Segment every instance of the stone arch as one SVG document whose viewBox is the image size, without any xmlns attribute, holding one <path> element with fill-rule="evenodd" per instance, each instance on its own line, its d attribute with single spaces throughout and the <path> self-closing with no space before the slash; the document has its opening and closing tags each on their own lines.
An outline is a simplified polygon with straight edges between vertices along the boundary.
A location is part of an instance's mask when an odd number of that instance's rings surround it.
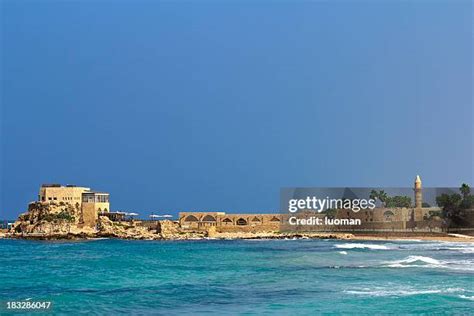
<svg viewBox="0 0 474 316">
<path fill-rule="evenodd" d="M 388 210 L 384 212 L 383 215 L 385 221 L 392 221 L 394 219 L 394 215 L 395 215 L 392 211 Z"/>
<path fill-rule="evenodd" d="M 224 218 L 222 222 L 227 223 L 232 223 L 232 220 L 228 218 L 225 218 L 225 220 Z"/>
<path fill-rule="evenodd" d="M 269 221 L 274 222 L 280 222 L 280 219 L 275 216 Z"/>
<path fill-rule="evenodd" d="M 198 222 L 199 220 L 193 215 L 187 215 L 189 216 L 185 217 L 184 221 L 189 222 Z"/>
<path fill-rule="evenodd" d="M 236 222 L 237 225 L 242 226 L 247 225 L 247 220 L 246 220 L 243 218 L 239 218 Z"/>
<path fill-rule="evenodd" d="M 106 208 L 104 208 L 103 212 L 108 212 L 108 209 Z"/>
<path fill-rule="evenodd" d="M 98 212 L 101 213 L 102 211 L 102 209 L 100 208 L 98 208 Z"/>
<path fill-rule="evenodd" d="M 213 216 L 209 215 L 207 215 L 203 217 L 201 221 L 204 222 L 216 222 L 216 220 Z"/>
<path fill-rule="evenodd" d="M 261 222 L 261 220 L 256 216 L 250 221 L 255 222 Z"/>
</svg>

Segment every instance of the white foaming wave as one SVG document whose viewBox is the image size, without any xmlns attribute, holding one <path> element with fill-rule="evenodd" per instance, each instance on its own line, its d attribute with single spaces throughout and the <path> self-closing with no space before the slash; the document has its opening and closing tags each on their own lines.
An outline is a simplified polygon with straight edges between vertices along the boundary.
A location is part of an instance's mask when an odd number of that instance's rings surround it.
<svg viewBox="0 0 474 316">
<path fill-rule="evenodd" d="M 458 251 L 465 254 L 470 254 L 474 253 L 474 249 L 473 244 L 469 243 L 455 242 L 450 242 L 440 241 L 438 242 L 434 242 L 415 244 L 404 245 L 403 248 L 413 249 L 420 250 L 445 250 Z"/>
<path fill-rule="evenodd" d="M 340 251 L 339 254 L 346 255 L 347 255 L 347 252 L 345 251 Z"/>
<path fill-rule="evenodd" d="M 461 288 L 432 289 L 425 289 L 403 288 L 395 289 L 389 288 L 391 289 L 383 288 L 375 288 L 371 289 L 369 288 L 365 288 L 361 290 L 345 290 L 344 293 L 356 295 L 367 296 L 374 296 L 378 297 L 383 296 L 407 296 L 429 294 L 439 294 L 456 293 L 465 292 L 465 290 Z M 470 299 L 470 297 L 468 296 L 465 298 Z M 458 296 L 464 296 L 463 294 Z"/>
<path fill-rule="evenodd" d="M 417 239 L 407 239 L 409 238 L 403 239 L 396 239 L 398 238 L 391 239 L 391 238 L 388 240 L 398 242 L 404 243 L 403 242 L 409 243 L 410 242 L 416 242 L 416 243 L 420 242 L 424 242 L 423 240 Z"/>
<path fill-rule="evenodd" d="M 465 299 L 469 300 L 474 301 L 474 296 L 459 295 L 459 297 Z"/>
<path fill-rule="evenodd" d="M 390 262 L 390 264 L 407 264 L 416 262 L 420 262 L 430 264 L 441 264 L 441 262 L 440 261 L 430 257 L 421 256 L 411 255 L 404 259 Z"/>
<path fill-rule="evenodd" d="M 453 261 L 443 260 L 439 260 L 429 257 L 412 255 L 405 258 L 405 259 L 386 262 L 383 263 L 383 266 L 387 267 L 396 268 L 411 268 L 415 267 L 426 268 L 441 268 L 454 270 L 469 271 L 474 271 L 474 263 L 470 260 L 459 260 Z"/>
<path fill-rule="evenodd" d="M 452 250 L 459 251 L 464 254 L 473 254 L 474 252 L 474 247 L 450 247 L 446 249 Z"/>
<path fill-rule="evenodd" d="M 382 250 L 386 250 L 390 249 L 390 248 L 384 245 L 374 244 L 351 243 L 345 243 L 347 244 L 335 245 L 336 248 L 343 249 L 363 249 Z"/>
</svg>

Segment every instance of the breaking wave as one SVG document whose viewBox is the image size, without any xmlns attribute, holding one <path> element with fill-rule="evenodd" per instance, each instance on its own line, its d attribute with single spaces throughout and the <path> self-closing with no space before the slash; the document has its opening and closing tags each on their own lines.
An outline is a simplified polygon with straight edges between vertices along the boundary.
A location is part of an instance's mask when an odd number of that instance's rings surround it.
<svg viewBox="0 0 474 316">
<path fill-rule="evenodd" d="M 371 289 L 369 288 L 365 288 L 360 290 L 345 290 L 344 293 L 355 295 L 368 296 L 374 296 L 378 297 L 385 296 L 410 296 L 414 295 L 435 294 L 463 293 L 465 290 L 461 288 L 432 289 L 426 289 L 404 288 L 395 289 L 381 288 L 375 288 Z M 471 297 L 463 295 L 459 295 L 459 297 L 464 296 L 463 298 L 471 299 L 469 298 Z"/>
<path fill-rule="evenodd" d="M 411 255 L 404 259 L 400 260 L 393 261 L 392 260 L 391 265 L 405 265 L 415 263 L 433 264 L 438 265 L 442 263 L 438 260 L 433 258 L 422 256 Z"/>
<path fill-rule="evenodd" d="M 363 249 L 382 250 L 386 250 L 390 249 L 390 248 L 384 245 L 372 244 L 352 243 L 345 243 L 347 244 L 335 245 L 336 248 L 345 249 Z"/>
<path fill-rule="evenodd" d="M 474 254 L 474 247 L 449 247 L 448 250 L 451 250 L 458 251 L 464 254 Z"/>
<path fill-rule="evenodd" d="M 474 296 L 459 295 L 459 297 L 465 299 L 469 300 L 474 301 Z"/>
<path fill-rule="evenodd" d="M 471 260 L 456 260 L 452 261 L 446 260 L 438 260 L 430 257 L 422 256 L 411 255 L 403 259 L 385 262 L 383 264 L 384 267 L 399 268 L 411 268 L 415 267 L 428 268 L 441 268 L 455 270 L 470 271 L 474 271 L 474 262 Z"/>
</svg>

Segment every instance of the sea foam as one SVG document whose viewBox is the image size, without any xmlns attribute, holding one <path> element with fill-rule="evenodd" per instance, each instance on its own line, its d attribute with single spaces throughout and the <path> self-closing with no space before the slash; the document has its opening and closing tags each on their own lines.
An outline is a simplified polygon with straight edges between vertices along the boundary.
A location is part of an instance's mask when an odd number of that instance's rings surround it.
<svg viewBox="0 0 474 316">
<path fill-rule="evenodd" d="M 459 297 L 465 299 L 469 300 L 474 301 L 474 296 L 459 295 Z"/>
<path fill-rule="evenodd" d="M 435 264 L 437 264 L 438 265 L 442 263 L 440 261 L 430 257 L 422 256 L 411 255 L 404 259 L 390 262 L 393 264 L 405 264 L 416 263 Z"/>
<path fill-rule="evenodd" d="M 464 254 L 474 254 L 474 247 L 450 247 L 446 249 L 458 251 Z"/>
<path fill-rule="evenodd" d="M 385 296 L 408 296 L 430 294 L 439 294 L 458 293 L 462 293 L 466 291 L 462 288 L 450 288 L 440 289 L 434 288 L 422 289 L 418 289 L 410 287 L 394 288 L 387 288 L 377 287 L 375 288 L 365 288 L 358 290 L 345 290 L 344 293 L 355 295 L 380 297 Z M 462 297 L 469 299 L 468 295 L 467 297 Z M 460 297 L 465 295 L 459 295 Z"/>
<path fill-rule="evenodd" d="M 347 244 L 335 245 L 336 248 L 345 249 L 363 249 L 382 250 L 386 250 L 390 249 L 390 248 L 384 245 L 372 244 L 352 243 L 345 243 Z"/>
<path fill-rule="evenodd" d="M 383 266 L 387 267 L 396 268 L 412 268 L 416 267 L 421 268 L 438 268 L 454 270 L 458 270 L 467 272 L 470 271 L 474 271 L 474 266 L 472 260 L 438 260 L 430 257 L 422 256 L 412 255 L 403 259 L 385 262 L 384 261 Z"/>
</svg>

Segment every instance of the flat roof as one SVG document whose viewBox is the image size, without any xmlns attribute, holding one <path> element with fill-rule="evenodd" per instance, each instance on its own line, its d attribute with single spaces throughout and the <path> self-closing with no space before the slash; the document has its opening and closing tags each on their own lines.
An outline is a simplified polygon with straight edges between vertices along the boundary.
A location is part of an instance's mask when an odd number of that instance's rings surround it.
<svg viewBox="0 0 474 316">
<path fill-rule="evenodd" d="M 110 194 L 106 192 L 92 191 L 89 191 L 81 193 L 83 194 L 87 194 L 85 195 L 90 194 L 95 194 L 106 195 L 110 195 Z"/>
<path fill-rule="evenodd" d="M 51 184 L 41 184 L 41 187 L 46 188 L 77 188 L 90 189 L 87 187 L 80 186 L 73 184 L 68 184 L 64 185 L 55 183 Z"/>
</svg>

